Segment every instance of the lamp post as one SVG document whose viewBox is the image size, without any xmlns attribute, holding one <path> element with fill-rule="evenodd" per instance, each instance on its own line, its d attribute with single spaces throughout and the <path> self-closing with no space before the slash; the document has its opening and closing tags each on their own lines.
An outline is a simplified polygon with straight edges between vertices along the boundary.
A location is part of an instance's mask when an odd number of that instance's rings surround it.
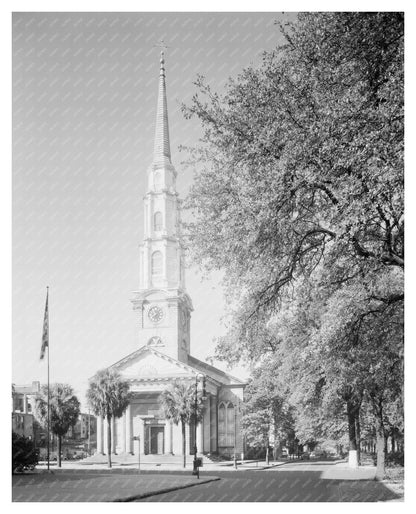
<svg viewBox="0 0 416 514">
<path fill-rule="evenodd" d="M 201 399 L 204 400 L 205 398 L 205 376 L 197 374 L 195 378 L 195 386 L 194 409 L 194 451 L 193 470 L 192 475 L 197 475 L 199 480 L 199 467 L 201 463 L 199 459 L 197 459 L 197 427 L 198 421 L 197 417 L 198 411 L 198 381 L 202 376 L 203 382 L 202 395 Z"/>
</svg>

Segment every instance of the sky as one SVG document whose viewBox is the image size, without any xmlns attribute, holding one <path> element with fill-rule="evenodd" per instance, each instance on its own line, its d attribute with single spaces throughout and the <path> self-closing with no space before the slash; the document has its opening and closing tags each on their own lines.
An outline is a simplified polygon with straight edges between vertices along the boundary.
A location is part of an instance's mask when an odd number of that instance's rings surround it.
<svg viewBox="0 0 416 514">
<path fill-rule="evenodd" d="M 155 46 L 161 38 L 166 43 L 165 60 L 172 160 L 178 173 L 177 189 L 182 199 L 186 196 L 195 171 L 184 164 L 187 156 L 178 146 L 197 146 L 201 131 L 198 120 L 184 120 L 180 104 L 189 104 L 196 91 L 195 80 L 198 74 L 203 74 L 214 90 L 221 92 L 230 76 L 235 77 L 248 65 L 260 65 L 263 51 L 275 48 L 282 40 L 275 20 L 294 16 L 275 13 L 26 13 L 13 13 L 12 74 L 13 111 L 12 199 L 12 382 L 25 385 L 34 381 L 46 382 L 46 360 L 39 361 L 46 289 L 49 285 L 50 337 L 50 381 L 70 383 L 82 400 L 90 378 L 97 370 L 110 365 L 142 346 L 138 338 L 137 315 L 132 309 L 132 293 L 138 286 L 139 257 L 138 247 L 143 235 L 143 205 L 146 171 L 152 160 L 159 67 L 159 48 Z M 222 320 L 225 308 L 219 273 L 205 279 L 192 267 L 186 271 L 187 288 L 194 305 L 191 324 L 191 354 L 203 360 L 214 353 L 215 339 L 226 331 Z M 246 372 L 241 368 L 232 371 L 244 379 Z"/>
</svg>

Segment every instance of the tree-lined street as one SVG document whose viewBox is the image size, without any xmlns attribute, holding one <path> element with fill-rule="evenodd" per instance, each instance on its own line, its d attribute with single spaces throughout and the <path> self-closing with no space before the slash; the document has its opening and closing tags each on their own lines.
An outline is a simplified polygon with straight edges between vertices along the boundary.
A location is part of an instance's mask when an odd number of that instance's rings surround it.
<svg viewBox="0 0 416 514">
<path fill-rule="evenodd" d="M 138 276 L 131 301 L 134 313 L 134 342 L 120 332 L 107 350 L 97 330 L 85 340 L 83 326 L 93 314 L 98 327 L 110 310 L 70 312 L 61 321 L 49 342 L 49 285 L 47 291 L 40 360 L 47 350 L 46 386 L 12 385 L 13 445 L 12 473 L 29 473 L 13 477 L 13 501 L 295 502 L 358 502 L 401 501 L 404 484 L 404 267 L 405 226 L 404 201 L 404 12 L 338 12 L 275 13 L 273 44 L 256 42 L 262 29 L 259 21 L 251 36 L 261 58 L 241 61 L 239 70 L 218 63 L 220 73 L 200 74 L 202 59 L 192 71 L 185 52 L 175 55 L 163 39 L 153 46 L 160 49 L 153 158 L 141 173 L 143 242 L 139 245 Z M 65 126 L 76 132 L 84 126 L 85 151 L 73 155 L 80 141 L 62 136 L 64 150 L 55 144 L 51 151 L 68 159 L 69 179 L 61 179 L 71 190 L 62 220 L 76 219 L 71 210 L 98 198 L 97 213 L 85 209 L 84 220 L 94 218 L 115 248 L 122 248 L 113 234 L 122 234 L 121 199 L 130 188 L 118 169 L 123 192 L 104 201 L 101 197 L 107 178 L 101 159 L 114 171 L 114 163 L 134 152 L 126 135 L 133 133 L 124 118 L 129 113 L 133 126 L 141 116 L 133 104 L 148 109 L 142 82 L 134 84 L 135 74 L 147 75 L 143 45 L 132 36 L 141 24 L 166 23 L 175 39 L 187 24 L 207 25 L 206 13 L 149 18 L 138 13 L 120 13 L 67 15 L 63 18 L 16 13 L 14 41 L 18 90 L 16 114 L 17 130 L 28 122 L 17 113 L 36 111 L 40 121 L 49 110 L 22 101 L 28 96 L 67 99 L 55 113 L 76 115 Z M 51 175 L 44 184 L 56 189 L 49 180 L 63 172 L 61 163 L 43 167 L 49 146 L 29 151 L 27 128 L 18 137 L 20 194 L 21 224 L 39 218 L 24 205 L 28 156 L 36 155 L 30 181 Z M 84 391 L 88 415 L 72 384 L 50 381 L 50 368 L 55 380 L 65 356 L 61 346 L 72 347 L 74 356 L 97 364 Z M 184 276 L 189 265 L 208 277 L 218 279 L 224 302 L 220 320 L 210 316 L 217 306 L 206 299 L 203 288 L 191 296 Z M 64 62 L 60 77 L 71 90 L 51 89 L 50 95 L 35 88 L 37 74 L 47 65 L 34 58 L 51 53 L 50 74 Z M 220 12 L 207 37 L 221 43 L 221 51 L 235 61 L 241 48 L 226 49 L 238 37 L 238 17 L 231 21 L 227 37 Z M 68 267 L 88 268 L 95 284 L 104 284 L 120 262 L 118 255 L 103 265 L 102 276 L 87 264 L 99 260 L 81 253 Z M 178 88 L 181 119 L 169 128 L 167 83 L 192 82 L 189 96 Z M 80 462 L 64 462 L 63 446 L 79 424 Z M 60 337 L 67 330 L 88 349 L 92 338 L 98 348 L 93 359 Z M 115 129 L 124 149 L 110 157 L 101 146 Z M 212 324 L 216 329 L 204 351 L 193 355 L 193 345 Z M 170 134 L 178 136 L 186 161 L 175 167 Z M 50 473 L 50 434 L 57 435 L 57 464 Z M 181 197 L 182 168 L 192 169 L 192 181 Z M 103 298 L 106 290 L 79 290 L 77 297 Z M 194 126 L 196 137 L 184 142 L 178 126 Z M 68 359 L 68 367 L 79 384 L 85 370 Z M 78 302 L 65 294 L 65 302 L 53 303 L 56 313 Z M 129 55 L 119 79 L 109 82 L 124 55 Z M 45 276 L 63 276 L 51 261 L 45 268 Z M 200 33 L 195 55 L 208 53 Z M 74 170 L 74 159 L 89 164 L 84 172 Z M 55 288 L 72 292 L 74 278 Z M 82 330 L 78 337 L 69 320 L 78 320 Z M 41 453 L 47 455 L 47 472 L 38 462 Z M 88 152 L 99 157 L 91 172 Z M 35 423 L 42 427 L 43 437 L 35 440 Z M 89 172 L 94 174 L 94 187 L 85 187 Z M 123 114 L 121 104 L 135 92 Z M 233 374 L 233 368 L 244 369 L 244 377 Z M 66 61 L 73 50 L 74 70 Z M 49 348 L 57 346 L 50 366 Z M 118 315 L 105 328 L 121 323 Z M 32 83 L 37 96 L 22 85 Z M 76 204 L 81 189 L 88 195 Z M 121 212 L 109 211 L 111 204 L 117 204 Z M 92 108 L 79 108 L 80 98 Z M 97 258 L 108 255 L 96 247 Z M 52 47 L 59 38 L 61 53 Z M 206 309 L 205 317 L 192 316 Z M 83 234 L 96 233 L 96 225 Z M 56 240 L 53 252 L 63 246 Z M 246 24 L 253 14 L 243 14 Z M 389 487 L 396 477 L 399 487 Z M 40 238 L 39 249 L 48 242 Z M 143 141 L 151 138 L 142 130 Z"/>
</svg>

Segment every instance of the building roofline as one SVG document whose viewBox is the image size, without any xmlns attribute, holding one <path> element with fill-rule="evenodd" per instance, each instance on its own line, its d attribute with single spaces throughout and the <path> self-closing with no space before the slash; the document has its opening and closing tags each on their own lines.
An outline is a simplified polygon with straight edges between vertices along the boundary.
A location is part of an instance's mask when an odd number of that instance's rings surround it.
<svg viewBox="0 0 416 514">
<path fill-rule="evenodd" d="M 233 382 L 237 385 L 239 385 L 243 386 L 247 384 L 247 382 L 241 380 L 223 371 L 218 368 L 196 358 L 191 355 L 189 355 L 187 359 L 195 362 L 195 364 L 199 365 L 205 369 L 209 372 L 210 371 L 219 375 L 221 375 L 225 377 L 229 380 Z M 226 385 L 232 385 L 230 384 L 223 384 Z"/>
</svg>

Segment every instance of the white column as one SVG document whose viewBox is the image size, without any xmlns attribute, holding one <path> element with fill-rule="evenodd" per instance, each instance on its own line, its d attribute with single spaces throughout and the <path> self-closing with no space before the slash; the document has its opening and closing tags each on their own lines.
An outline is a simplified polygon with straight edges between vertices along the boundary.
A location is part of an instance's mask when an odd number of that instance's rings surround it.
<svg viewBox="0 0 416 514">
<path fill-rule="evenodd" d="M 103 440 L 102 436 L 103 428 L 103 420 L 101 416 L 97 416 L 97 453 L 102 455 L 103 451 Z"/>
<path fill-rule="evenodd" d="M 126 417 L 126 452 L 130 454 L 131 454 L 131 442 L 132 444 L 131 436 L 132 438 L 131 431 L 131 405 L 130 403 L 127 407 L 125 415 Z"/>
<path fill-rule="evenodd" d="M 168 454 L 172 453 L 172 447 L 171 428 L 171 423 L 169 420 L 165 420 L 164 438 L 165 440 L 165 453 Z"/>
<path fill-rule="evenodd" d="M 190 455 L 190 425 L 187 423 L 185 426 L 185 446 L 186 456 Z M 182 427 L 181 429 L 181 454 L 182 452 Z"/>
<path fill-rule="evenodd" d="M 111 420 L 111 453 L 116 454 L 116 422 L 115 417 L 112 417 Z"/>
<path fill-rule="evenodd" d="M 103 421 L 103 438 L 104 444 L 103 453 L 106 454 L 107 454 L 108 442 L 108 423 L 106 418 L 104 418 Z"/>
<path fill-rule="evenodd" d="M 126 446 L 126 411 L 124 411 L 120 424 L 121 426 L 121 452 L 124 453 L 127 451 Z"/>
<path fill-rule="evenodd" d="M 198 453 L 202 453 L 203 451 L 203 422 L 200 422 L 197 426 L 196 437 L 197 435 L 197 441 L 196 439 L 197 445 L 197 451 Z"/>
</svg>

